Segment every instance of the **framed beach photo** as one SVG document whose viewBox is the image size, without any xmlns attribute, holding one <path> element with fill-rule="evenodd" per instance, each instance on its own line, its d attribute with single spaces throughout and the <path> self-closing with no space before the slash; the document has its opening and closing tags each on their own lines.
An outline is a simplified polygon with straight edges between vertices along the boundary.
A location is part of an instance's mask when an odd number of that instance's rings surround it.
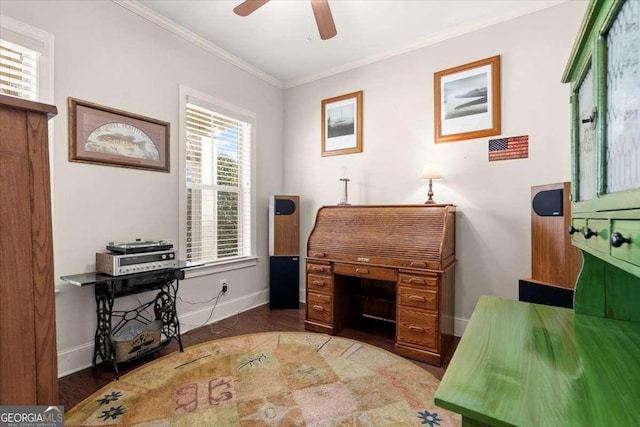
<svg viewBox="0 0 640 427">
<path fill-rule="evenodd" d="M 500 87 L 500 55 L 488 58 L 434 73 L 434 103 L 435 143 L 457 141 L 501 134 Z"/>
<path fill-rule="evenodd" d="M 165 172 L 169 172 L 170 167 L 169 158 L 169 147 L 170 123 L 110 108 L 70 97 L 68 101 L 69 113 L 69 161 L 120 167 L 133 168 Z"/>
<path fill-rule="evenodd" d="M 328 99 L 322 100 L 322 108 L 321 121 L 322 135 L 321 150 L 322 156 L 329 156 L 362 152 L 362 105 L 363 91 L 360 91 Z"/>
</svg>

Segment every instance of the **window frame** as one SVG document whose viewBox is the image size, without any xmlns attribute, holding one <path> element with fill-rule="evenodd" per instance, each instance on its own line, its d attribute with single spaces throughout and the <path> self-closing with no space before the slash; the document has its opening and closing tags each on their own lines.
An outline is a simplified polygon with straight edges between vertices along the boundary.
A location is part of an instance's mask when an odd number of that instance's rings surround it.
<svg viewBox="0 0 640 427">
<path fill-rule="evenodd" d="M 215 112 L 248 122 L 252 125 L 251 134 L 251 144 L 249 152 L 250 160 L 250 177 L 251 183 L 249 193 L 251 207 L 249 212 L 251 225 L 249 230 L 250 240 L 249 251 L 250 255 L 204 263 L 203 265 L 186 270 L 187 277 L 194 277 L 226 271 L 255 266 L 258 259 L 257 253 L 256 212 L 256 132 L 257 125 L 256 114 L 252 112 L 184 85 L 179 85 L 179 153 L 178 157 L 179 165 L 179 247 L 178 251 L 180 259 L 186 259 L 186 247 L 187 193 L 186 170 L 186 131 L 187 127 L 186 112 L 187 104 L 191 98 L 196 105 L 210 109 Z"/>
</svg>

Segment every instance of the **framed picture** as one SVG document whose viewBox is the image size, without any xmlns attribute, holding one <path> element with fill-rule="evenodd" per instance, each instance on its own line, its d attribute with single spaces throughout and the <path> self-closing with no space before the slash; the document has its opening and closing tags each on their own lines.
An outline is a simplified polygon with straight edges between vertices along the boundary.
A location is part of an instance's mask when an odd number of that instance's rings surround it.
<svg viewBox="0 0 640 427">
<path fill-rule="evenodd" d="M 89 163 L 112 166 L 142 169 L 165 172 L 170 171 L 169 151 L 170 123 L 102 106 L 70 97 L 68 101 L 69 111 L 69 161 Z"/>
<path fill-rule="evenodd" d="M 500 56 L 496 56 L 434 73 L 435 143 L 457 141 L 501 134 L 500 89 Z"/>
<path fill-rule="evenodd" d="M 362 105 L 363 91 L 356 92 L 324 100 L 322 102 L 322 116 L 321 120 L 322 136 L 322 156 L 329 156 L 362 152 Z"/>
</svg>

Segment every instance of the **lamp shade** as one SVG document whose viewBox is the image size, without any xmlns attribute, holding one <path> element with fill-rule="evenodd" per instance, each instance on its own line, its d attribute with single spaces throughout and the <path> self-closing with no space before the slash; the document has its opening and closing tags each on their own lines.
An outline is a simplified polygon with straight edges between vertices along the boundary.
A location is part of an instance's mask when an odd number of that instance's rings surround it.
<svg viewBox="0 0 640 427">
<path fill-rule="evenodd" d="M 430 179 L 434 180 L 443 179 L 443 178 L 439 171 L 437 163 L 427 163 L 425 166 L 421 176 L 420 175 L 420 179 Z"/>
</svg>

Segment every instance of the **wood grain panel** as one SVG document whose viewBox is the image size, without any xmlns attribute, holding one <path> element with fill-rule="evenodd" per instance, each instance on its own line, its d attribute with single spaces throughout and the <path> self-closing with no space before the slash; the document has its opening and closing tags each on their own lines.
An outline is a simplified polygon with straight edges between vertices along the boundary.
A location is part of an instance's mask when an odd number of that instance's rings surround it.
<svg viewBox="0 0 640 427">
<path fill-rule="evenodd" d="M 438 310 L 438 298 L 436 290 L 417 289 L 403 286 L 398 286 L 398 304 L 405 306 L 436 311 Z"/>
<path fill-rule="evenodd" d="M 42 114 L 29 111 L 27 118 L 29 160 L 31 167 L 31 215 L 32 265 L 35 318 L 35 339 L 37 374 L 37 388 L 38 402 L 49 404 L 57 401 L 57 364 L 53 256 L 51 201 L 49 178 L 48 125 Z"/>
<path fill-rule="evenodd" d="M 2 257 L 0 268 L 0 365 L 0 405 L 57 405 L 57 367 L 52 237 L 48 156 L 47 119 L 56 113 L 55 107 L 0 95 L 0 223 L 2 227 L 0 234 L 0 246 Z"/>
<path fill-rule="evenodd" d="M 299 204 L 300 206 L 299 196 L 283 195 L 276 195 L 270 201 L 270 256 L 294 256 L 300 254 L 299 241 Z M 293 202 L 295 206 L 295 211 L 289 215 L 276 215 L 274 205 L 276 200 L 289 200 Z"/>
<path fill-rule="evenodd" d="M 330 276 L 322 276 L 318 275 L 308 274 L 307 277 L 307 288 L 311 290 L 329 293 L 333 293 L 333 278 Z"/>
<path fill-rule="evenodd" d="M 430 312 L 399 307 L 397 317 L 397 338 L 398 342 L 434 351 L 438 351 L 438 342 L 437 315 Z"/>
<path fill-rule="evenodd" d="M 455 207 L 450 205 L 403 205 L 401 206 L 326 206 L 319 209 L 314 227 L 309 237 L 307 245 L 307 255 L 311 257 L 317 253 L 322 253 L 324 258 L 336 260 L 412 268 L 427 268 L 439 270 L 445 268 L 445 260 L 452 263 L 454 259 L 443 255 L 444 238 L 452 232 L 445 233 L 446 216 L 455 212 Z"/>
<path fill-rule="evenodd" d="M 358 265 L 335 263 L 333 269 L 334 274 L 339 274 L 343 275 L 390 281 L 395 282 L 396 280 L 397 273 L 395 269 L 379 267 L 374 267 L 366 265 Z"/>
<path fill-rule="evenodd" d="M 620 321 L 576 314 L 573 310 L 486 296 L 481 296 L 447 371 L 435 395 L 435 404 L 489 425 L 546 426 L 556 425 L 571 426 L 636 426 L 640 417 L 638 398 L 640 394 L 640 346 L 640 323 Z"/>
<path fill-rule="evenodd" d="M 574 289 L 581 263 L 580 253 L 571 243 L 571 237 L 567 232 L 571 222 L 571 208 L 569 197 L 571 190 L 570 182 L 558 183 L 531 187 L 531 195 L 532 207 L 535 196 L 544 191 L 557 190 L 563 190 L 563 216 L 539 216 L 531 208 L 531 218 L 532 280 L 570 289 Z M 576 237 L 582 233 L 582 228 L 572 236 Z"/>
</svg>

